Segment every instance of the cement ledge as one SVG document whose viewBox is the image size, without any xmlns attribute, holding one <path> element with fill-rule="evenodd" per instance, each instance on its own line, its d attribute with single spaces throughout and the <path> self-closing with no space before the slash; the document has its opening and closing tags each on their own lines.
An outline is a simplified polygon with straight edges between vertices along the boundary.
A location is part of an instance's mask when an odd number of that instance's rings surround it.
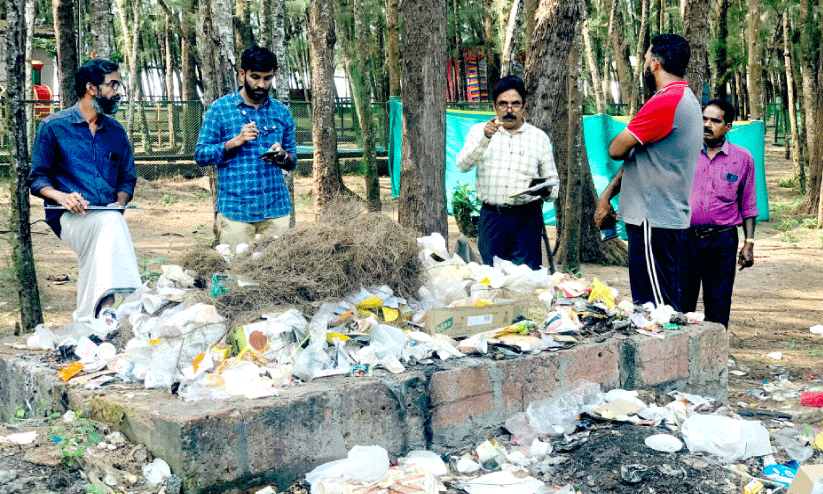
<svg viewBox="0 0 823 494">
<path fill-rule="evenodd" d="M 511 414 L 524 410 L 530 402 L 558 395 L 585 380 L 601 384 L 602 389 L 650 389 L 663 393 L 675 389 L 711 397 L 721 403 L 727 402 L 728 376 L 726 365 L 729 339 L 722 325 L 706 324 L 669 332 L 661 340 L 641 335 L 618 335 L 600 343 L 587 343 L 565 350 L 496 361 L 489 358 L 471 357 L 415 368 L 398 375 L 376 370 L 371 378 L 326 378 L 304 385 L 280 390 L 280 396 L 266 399 L 184 402 L 167 392 L 146 390 L 136 385 L 111 386 L 104 392 L 94 392 L 59 381 L 53 368 L 40 362 L 42 355 L 11 354 L 6 347 L 0 355 L 0 418 L 7 420 L 21 406 L 34 413 L 37 409 L 78 410 L 125 433 L 132 441 L 145 444 L 154 455 L 163 458 L 184 481 L 187 493 L 213 493 L 263 480 L 284 489 L 300 475 L 327 461 L 343 457 L 352 446 L 378 444 L 397 456 L 414 449 L 428 449 L 443 453 L 468 448 L 496 432 Z"/>
</svg>

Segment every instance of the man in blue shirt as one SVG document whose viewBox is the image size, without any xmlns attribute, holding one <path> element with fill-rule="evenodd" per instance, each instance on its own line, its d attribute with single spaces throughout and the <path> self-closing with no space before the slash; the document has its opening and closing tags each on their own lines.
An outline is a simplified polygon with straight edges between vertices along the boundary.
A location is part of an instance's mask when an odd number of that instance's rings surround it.
<svg viewBox="0 0 823 494">
<path fill-rule="evenodd" d="M 292 170 L 296 164 L 295 123 L 287 107 L 269 96 L 277 64 L 276 58 L 270 51 L 255 44 L 248 47 L 242 54 L 239 75 L 244 84 L 238 90 L 215 101 L 206 112 L 196 147 L 196 162 L 201 166 L 217 166 L 218 188 L 216 207 L 215 230 L 220 244 L 228 244 L 234 252 L 238 244 L 254 242 L 256 235 L 277 236 L 289 229 L 290 198 L 283 177 L 283 171 Z"/>
<path fill-rule="evenodd" d="M 123 127 L 109 115 L 115 113 L 121 96 L 122 86 L 117 63 L 101 59 L 92 59 L 83 64 L 75 75 L 75 90 L 80 100 L 72 107 L 53 114 L 43 121 L 36 135 L 32 157 L 32 170 L 28 180 L 32 193 L 45 199 L 47 222 L 53 230 L 78 256 L 79 266 L 77 308 L 73 315 L 75 320 L 91 317 L 105 316 L 109 323 L 114 323 L 113 312 L 109 308 L 115 301 L 115 295 L 129 293 L 142 285 L 131 237 L 123 216 L 123 210 L 133 196 L 136 180 L 132 150 Z"/>
</svg>

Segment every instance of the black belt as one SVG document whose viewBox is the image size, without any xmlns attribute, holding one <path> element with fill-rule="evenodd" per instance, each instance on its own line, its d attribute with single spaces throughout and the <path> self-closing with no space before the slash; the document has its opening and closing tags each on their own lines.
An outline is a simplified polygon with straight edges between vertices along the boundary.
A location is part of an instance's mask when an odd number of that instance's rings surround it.
<svg viewBox="0 0 823 494">
<path fill-rule="evenodd" d="M 689 233 L 701 239 L 707 238 L 716 234 L 729 230 L 736 228 L 736 226 L 731 226 L 707 225 L 705 226 L 693 226 L 689 228 Z"/>
<path fill-rule="evenodd" d="M 483 202 L 482 209 L 494 212 L 501 215 L 509 215 L 522 213 L 539 205 L 543 201 L 532 201 L 524 204 L 512 205 L 495 205 Z"/>
</svg>

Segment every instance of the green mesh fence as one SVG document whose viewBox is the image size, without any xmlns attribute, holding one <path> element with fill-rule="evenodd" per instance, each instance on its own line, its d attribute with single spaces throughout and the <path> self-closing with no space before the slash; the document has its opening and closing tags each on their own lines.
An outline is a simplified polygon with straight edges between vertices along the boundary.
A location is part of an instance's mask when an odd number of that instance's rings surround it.
<svg viewBox="0 0 823 494">
<path fill-rule="evenodd" d="M 128 102 L 123 102 L 115 117 L 127 130 L 131 127 L 131 138 L 138 175 L 145 178 L 173 175 L 198 176 L 205 172 L 194 163 L 195 148 L 205 109 L 200 101 L 138 101 L 130 111 Z M 355 158 L 361 156 L 359 120 L 350 101 L 341 99 L 336 106 L 335 117 L 340 157 Z M 311 103 L 303 101 L 292 101 L 291 110 L 296 126 L 295 136 L 299 159 L 309 159 L 312 154 L 312 128 Z M 388 147 L 389 127 L 388 103 L 374 103 L 372 107 L 374 132 L 378 156 L 385 156 Z M 33 130 L 46 117 L 59 109 L 59 101 L 26 101 L 33 109 Z M 11 138 L 6 129 L 5 105 L 0 105 L 0 163 L 8 162 Z"/>
</svg>

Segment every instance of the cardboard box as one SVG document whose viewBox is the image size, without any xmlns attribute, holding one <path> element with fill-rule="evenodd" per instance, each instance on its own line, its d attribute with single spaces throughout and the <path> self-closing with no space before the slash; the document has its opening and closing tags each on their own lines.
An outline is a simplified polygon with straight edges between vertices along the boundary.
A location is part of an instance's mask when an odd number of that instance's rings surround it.
<svg viewBox="0 0 823 494">
<path fill-rule="evenodd" d="M 802 465 L 799 469 L 788 489 L 787 494 L 809 494 L 816 479 L 823 478 L 823 465 L 819 464 L 812 465 Z"/>
<path fill-rule="evenodd" d="M 527 317 L 527 306 L 525 302 L 514 301 L 510 302 L 478 307 L 463 307 L 431 309 L 426 311 L 425 332 L 431 335 L 443 334 L 453 337 L 465 337 L 510 325 L 514 319 L 520 316 Z"/>
</svg>

